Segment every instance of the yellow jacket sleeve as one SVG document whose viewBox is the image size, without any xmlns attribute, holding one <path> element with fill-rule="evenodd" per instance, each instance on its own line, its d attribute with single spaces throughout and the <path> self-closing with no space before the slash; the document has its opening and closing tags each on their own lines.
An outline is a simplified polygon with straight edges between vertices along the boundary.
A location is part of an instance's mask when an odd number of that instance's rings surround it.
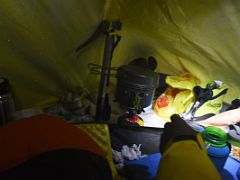
<svg viewBox="0 0 240 180">
<path fill-rule="evenodd" d="M 159 180 L 193 180 L 191 179 L 198 180 L 217 180 L 221 178 L 217 170 L 214 165 L 208 157 L 206 149 L 204 143 L 200 134 L 197 134 L 197 141 L 191 140 L 184 140 L 176 142 L 171 143 L 166 150 L 161 159 L 159 166 L 157 178 Z"/>
</svg>

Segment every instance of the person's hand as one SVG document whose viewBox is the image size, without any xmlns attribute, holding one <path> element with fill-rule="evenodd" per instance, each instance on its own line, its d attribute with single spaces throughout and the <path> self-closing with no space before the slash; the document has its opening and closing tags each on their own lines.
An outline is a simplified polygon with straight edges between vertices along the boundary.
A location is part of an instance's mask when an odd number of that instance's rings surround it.
<svg viewBox="0 0 240 180">
<path fill-rule="evenodd" d="M 163 154 L 165 150 L 166 146 L 168 143 L 169 142 L 177 137 L 184 136 L 186 140 L 188 138 L 186 137 L 191 137 L 196 136 L 197 132 L 192 129 L 179 115 L 175 114 L 171 116 L 171 122 L 169 122 L 165 124 L 163 133 L 161 137 L 160 148 L 160 152 Z"/>
</svg>

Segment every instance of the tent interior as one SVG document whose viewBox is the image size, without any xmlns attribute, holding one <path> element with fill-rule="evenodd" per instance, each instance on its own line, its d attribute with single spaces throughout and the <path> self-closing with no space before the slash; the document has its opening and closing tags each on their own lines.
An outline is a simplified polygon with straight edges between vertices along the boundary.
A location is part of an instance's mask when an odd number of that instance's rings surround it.
<svg viewBox="0 0 240 180">
<path fill-rule="evenodd" d="M 111 95 L 109 100 L 113 100 L 116 89 L 117 80 L 115 76 L 118 68 L 129 63 L 136 58 L 142 58 L 155 57 L 157 64 L 155 72 L 165 74 L 177 76 L 188 73 L 195 77 L 202 83 L 218 80 L 227 84 L 228 90 L 224 97 L 223 102 L 230 105 L 232 101 L 240 96 L 239 66 L 240 50 L 240 20 L 240 1 L 236 0 L 229 1 L 221 0 L 154 0 L 148 1 L 140 0 L 136 1 L 128 0 L 70 0 L 64 1 L 50 0 L 42 0 L 34 1 L 22 0 L 16 1 L 2 0 L 0 8 L 0 76 L 9 79 L 11 91 L 15 106 L 15 115 L 19 118 L 31 114 L 41 113 L 46 109 L 53 107 L 64 99 L 73 98 L 77 99 L 79 107 L 84 105 L 89 96 L 96 101 L 96 95 L 100 92 L 101 68 L 105 56 L 106 42 L 106 33 L 100 33 L 82 48 L 77 48 L 88 40 L 96 31 L 103 21 L 112 22 L 121 21 L 121 29 L 116 33 L 121 39 L 112 52 L 111 61 L 111 74 L 107 89 L 103 89 Z M 155 133 L 155 140 L 159 141 L 160 136 L 164 123 L 157 125 L 151 122 L 145 126 L 150 126 L 150 130 L 145 127 L 133 128 L 127 127 L 123 131 L 122 126 L 114 124 L 119 115 L 116 108 L 112 107 L 111 117 L 109 121 L 103 123 L 111 124 L 109 128 L 113 146 L 121 146 L 130 142 L 134 144 L 131 139 L 127 142 L 117 140 L 116 131 L 123 132 L 129 130 L 133 134 L 140 133 L 142 138 L 150 136 Z M 157 153 L 156 142 L 152 141 L 145 149 L 147 153 Z M 90 120 L 94 119 L 96 107 L 90 106 Z M 240 165 L 239 160 L 236 160 L 237 164 L 232 172 L 236 174 L 237 169 Z M 135 144 L 145 144 L 137 139 Z M 91 69 L 90 65 L 94 65 L 97 70 Z M 149 146 L 152 146 L 153 150 L 149 152 Z M 51 112 L 59 111 L 51 108 Z M 98 118 L 98 123 L 103 121 Z M 118 103 L 114 102 L 117 108 Z"/>
<path fill-rule="evenodd" d="M 1 7 L 1 75 L 9 78 L 14 92 L 17 109 L 32 108 L 42 108 L 53 104 L 68 91 L 73 91 L 80 87 L 85 87 L 92 91 L 96 91 L 98 87 L 99 77 L 89 73 L 88 62 L 102 64 L 104 37 L 100 37 L 89 45 L 82 51 L 76 54 L 75 49 L 92 34 L 103 19 L 112 20 L 120 20 L 122 24 L 122 39 L 115 51 L 111 66 L 116 67 L 125 64 L 138 57 L 154 56 L 159 63 L 156 71 L 169 74 L 178 74 L 188 71 L 203 81 L 218 79 L 228 84 L 230 88 L 225 100 L 229 102 L 240 95 L 238 74 L 239 42 L 239 20 L 238 1 L 227 1 L 215 0 L 210 2 L 198 0 L 194 1 L 153 1 L 149 2 L 141 1 L 136 2 L 132 1 L 96 1 L 72 0 L 67 2 L 47 1 L 30 2 L 22 0 L 18 2 L 3 1 Z"/>
</svg>

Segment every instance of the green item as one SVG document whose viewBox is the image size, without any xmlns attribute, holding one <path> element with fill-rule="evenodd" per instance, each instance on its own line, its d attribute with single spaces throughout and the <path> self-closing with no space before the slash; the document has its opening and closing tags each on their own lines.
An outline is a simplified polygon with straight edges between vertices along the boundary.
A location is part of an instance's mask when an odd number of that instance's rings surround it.
<svg viewBox="0 0 240 180">
<path fill-rule="evenodd" d="M 234 139 L 229 138 L 228 141 L 231 145 L 235 146 L 240 147 L 240 142 Z"/>
<path fill-rule="evenodd" d="M 203 135 L 205 139 L 205 143 L 208 145 L 210 145 L 214 147 L 220 147 L 218 148 L 224 147 L 228 144 L 227 143 L 228 138 L 226 132 L 219 128 L 212 126 L 210 126 L 204 129 L 206 130 L 203 131 Z"/>
<path fill-rule="evenodd" d="M 233 124 L 229 126 L 230 130 L 228 132 L 228 142 L 233 145 L 239 147 L 240 147 L 240 127 L 237 125 L 233 125 Z"/>
</svg>

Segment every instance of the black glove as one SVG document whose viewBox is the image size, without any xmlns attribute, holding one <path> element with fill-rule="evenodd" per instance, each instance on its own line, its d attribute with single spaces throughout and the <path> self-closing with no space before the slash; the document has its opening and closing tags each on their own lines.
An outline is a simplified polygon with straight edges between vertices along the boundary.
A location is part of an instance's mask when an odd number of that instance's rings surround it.
<svg viewBox="0 0 240 180">
<path fill-rule="evenodd" d="M 160 148 L 160 152 L 163 154 L 165 150 L 167 143 L 172 140 L 174 141 L 177 140 L 195 139 L 196 139 L 196 136 L 197 132 L 192 129 L 179 115 L 175 114 L 171 116 L 171 122 L 169 122 L 165 124 L 163 133 L 161 137 Z"/>
</svg>

